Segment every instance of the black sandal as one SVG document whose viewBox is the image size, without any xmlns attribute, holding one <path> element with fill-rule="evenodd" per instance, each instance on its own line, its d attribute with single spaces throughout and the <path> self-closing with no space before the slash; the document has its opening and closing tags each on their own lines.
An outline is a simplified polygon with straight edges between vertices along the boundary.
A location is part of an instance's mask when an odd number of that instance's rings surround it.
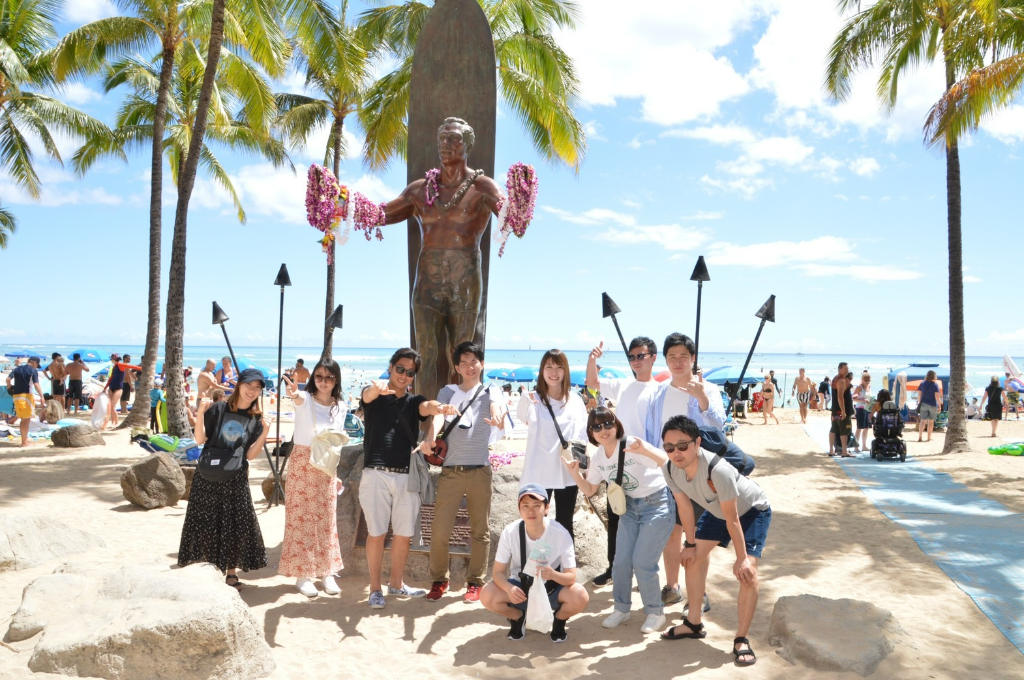
<svg viewBox="0 0 1024 680">
<path fill-rule="evenodd" d="M 236 574 L 226 575 L 225 583 L 230 586 L 240 591 L 243 586 Z"/>
<path fill-rule="evenodd" d="M 687 633 L 678 634 L 674 631 L 680 626 L 674 626 L 667 631 L 661 634 L 661 638 L 667 640 L 694 639 L 698 639 L 705 638 L 707 634 L 702 623 L 694 625 L 686 619 L 683 619 L 682 624 L 686 626 L 691 631 Z"/>
<path fill-rule="evenodd" d="M 733 648 L 733 653 L 735 657 L 735 661 L 737 665 L 745 666 L 754 665 L 756 662 L 756 656 L 753 651 L 748 639 L 745 637 L 738 637 L 734 639 Z M 747 649 L 745 650 L 736 650 L 736 644 L 746 645 Z M 740 661 L 740 655 L 752 657 L 750 661 Z"/>
</svg>

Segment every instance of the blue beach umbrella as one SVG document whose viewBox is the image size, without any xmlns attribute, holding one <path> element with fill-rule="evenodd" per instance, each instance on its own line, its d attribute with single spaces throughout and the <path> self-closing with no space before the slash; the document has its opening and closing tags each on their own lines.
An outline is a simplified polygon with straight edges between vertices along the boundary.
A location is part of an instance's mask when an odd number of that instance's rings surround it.
<svg viewBox="0 0 1024 680">
<path fill-rule="evenodd" d="M 603 367 L 598 373 L 599 377 L 609 379 L 624 378 L 628 376 L 622 371 L 613 367 Z"/>
<path fill-rule="evenodd" d="M 93 348 L 80 348 L 67 353 L 65 356 L 70 360 L 76 353 L 81 355 L 81 360 L 87 363 L 100 363 L 108 360 L 111 353 L 105 353 Z"/>
<path fill-rule="evenodd" d="M 536 369 L 526 366 L 520 366 L 509 372 L 506 379 L 511 382 L 532 382 L 537 380 L 537 374 Z"/>
<path fill-rule="evenodd" d="M 586 379 L 586 373 L 585 369 L 579 369 L 577 370 L 570 371 L 570 381 L 571 385 L 577 387 L 585 385 Z"/>
<path fill-rule="evenodd" d="M 22 348 L 14 348 L 5 352 L 4 356 L 11 358 L 19 358 L 26 359 L 36 357 L 42 359 L 50 355 L 40 350 L 33 350 Z"/>
<path fill-rule="evenodd" d="M 389 370 L 385 370 L 379 377 L 380 380 L 388 380 L 390 377 L 390 372 Z"/>
<path fill-rule="evenodd" d="M 703 376 L 705 380 L 718 385 L 723 385 L 727 382 L 734 385 L 738 382 L 741 367 L 737 366 L 721 366 L 704 371 Z M 763 378 L 755 372 L 748 372 L 743 379 L 743 384 L 754 384 L 762 382 Z"/>
<path fill-rule="evenodd" d="M 256 364 L 244 358 L 237 358 L 238 369 L 241 371 L 251 368 L 258 370 L 263 376 L 268 383 L 276 383 L 277 377 L 277 373 L 276 371 Z"/>
<path fill-rule="evenodd" d="M 487 378 L 493 380 L 510 380 L 511 369 L 503 368 L 498 369 L 494 369 L 488 372 L 486 375 Z"/>
</svg>

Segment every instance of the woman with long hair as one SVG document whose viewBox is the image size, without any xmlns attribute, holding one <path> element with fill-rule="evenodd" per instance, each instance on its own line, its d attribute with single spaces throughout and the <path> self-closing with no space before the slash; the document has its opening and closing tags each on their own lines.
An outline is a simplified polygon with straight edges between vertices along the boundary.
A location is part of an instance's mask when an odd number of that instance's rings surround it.
<svg viewBox="0 0 1024 680">
<path fill-rule="evenodd" d="M 328 475 L 310 464 L 311 445 L 318 434 L 327 430 L 343 433 L 347 409 L 342 399 L 340 366 L 332 359 L 320 359 L 302 393 L 288 376 L 284 377 L 289 396 L 295 405 L 294 445 L 287 463 L 287 501 L 285 505 L 286 521 L 278 574 L 296 578 L 296 588 L 307 597 L 316 597 L 319 593 L 312 580 L 320 577 L 325 594 L 334 595 L 341 593 L 334 577 L 343 567 L 337 530 L 337 500 L 340 483 L 335 474 Z"/>
<path fill-rule="evenodd" d="M 924 380 L 919 384 L 918 393 L 918 398 L 920 409 L 920 418 L 918 426 L 919 442 L 922 441 L 922 434 L 927 433 L 927 441 L 931 441 L 935 419 L 942 410 L 943 403 L 942 384 L 937 379 L 937 372 L 929 369 Z"/>
<path fill-rule="evenodd" d="M 574 537 L 573 518 L 579 488 L 564 465 L 562 442 L 583 441 L 586 434 L 587 410 L 582 398 L 571 388 L 568 359 L 561 350 L 551 349 L 543 355 L 540 365 L 540 374 L 534 391 L 525 398 L 520 398 L 517 411 L 520 420 L 528 425 L 528 431 L 521 485 L 538 484 L 547 490 L 549 498 L 553 495 L 555 502 L 555 520 Z"/>
<path fill-rule="evenodd" d="M 243 468 L 224 481 L 212 481 L 203 476 L 200 468 L 194 476 L 182 531 L 178 555 L 179 567 L 200 561 L 212 563 L 226 574 L 226 583 L 237 589 L 242 585 L 236 574 L 237 568 L 247 571 L 267 566 L 268 559 L 248 483 L 248 461 L 259 456 L 270 430 L 269 420 L 263 417 L 260 399 L 265 383 L 262 375 L 257 369 L 246 369 L 240 374 L 235 392 L 226 400 L 213 405 L 210 399 L 200 401 L 195 433 L 196 443 L 223 450 L 229 455 L 241 449 L 244 453 Z"/>
<path fill-rule="evenodd" d="M 989 386 L 986 387 L 979 407 L 990 421 L 992 426 L 991 433 L 992 438 L 996 437 L 997 427 L 1003 416 L 1003 408 L 1002 399 L 1003 387 L 1000 385 L 998 376 L 992 376 Z"/>
</svg>

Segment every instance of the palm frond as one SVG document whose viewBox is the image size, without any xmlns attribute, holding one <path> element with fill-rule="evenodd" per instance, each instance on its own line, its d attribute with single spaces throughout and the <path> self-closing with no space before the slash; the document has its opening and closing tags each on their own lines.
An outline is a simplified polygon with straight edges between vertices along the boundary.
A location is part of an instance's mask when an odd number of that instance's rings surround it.
<svg viewBox="0 0 1024 680">
<path fill-rule="evenodd" d="M 279 115 L 277 125 L 293 148 L 300 148 L 305 146 L 310 135 L 327 122 L 331 113 L 330 102 L 301 95 L 277 94 Z"/>
<path fill-rule="evenodd" d="M 61 39 L 53 49 L 52 56 L 53 72 L 58 81 L 73 77 L 101 72 L 108 60 L 148 50 L 160 37 L 155 26 L 140 18 L 132 16 L 116 16 L 97 20 L 71 31 Z"/>
<path fill-rule="evenodd" d="M 9 237 L 17 231 L 17 219 L 11 211 L 0 206 L 0 250 L 7 247 Z"/>
<path fill-rule="evenodd" d="M 36 199 L 40 198 L 41 188 L 40 180 L 33 167 L 33 155 L 28 143 L 7 110 L 0 112 L 0 166 L 11 178 L 17 186 L 25 190 L 32 198 Z"/>
<path fill-rule="evenodd" d="M 368 89 L 359 113 L 359 121 L 366 135 L 363 153 L 364 163 L 370 170 L 384 171 L 394 158 L 405 160 L 408 140 L 407 119 L 412 60 L 411 54 L 403 60 L 398 69 L 380 78 Z"/>
<path fill-rule="evenodd" d="M 431 7 L 423 2 L 411 1 L 403 4 L 383 6 L 366 10 L 360 16 L 357 29 L 361 41 L 368 46 L 373 46 L 375 53 L 389 52 L 399 58 L 404 58 L 411 55 L 415 47 L 420 32 Z"/>
<path fill-rule="evenodd" d="M 964 79 L 954 84 L 929 111 L 924 127 L 924 140 L 927 145 L 934 146 L 959 138 L 967 132 L 976 130 L 985 116 L 1012 103 L 1019 95 L 1024 79 L 1024 54 L 1018 54 L 972 72 Z"/>
<path fill-rule="evenodd" d="M 239 222 L 244 225 L 246 222 L 246 216 L 236 189 L 228 174 L 208 147 L 204 144 L 201 149 L 199 162 L 217 183 L 229 193 L 236 209 Z"/>
<path fill-rule="evenodd" d="M 218 67 L 218 79 L 230 85 L 231 90 L 241 101 L 246 121 L 255 128 L 266 131 L 272 127 L 277 114 L 277 103 L 270 86 L 256 67 L 245 60 L 239 58 L 227 49 L 222 49 Z"/>
</svg>

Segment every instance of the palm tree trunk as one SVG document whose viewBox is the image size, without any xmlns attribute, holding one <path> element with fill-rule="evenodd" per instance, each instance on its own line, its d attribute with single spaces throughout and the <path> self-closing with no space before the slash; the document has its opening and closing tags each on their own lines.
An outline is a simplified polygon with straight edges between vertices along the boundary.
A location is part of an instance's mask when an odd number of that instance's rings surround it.
<svg viewBox="0 0 1024 680">
<path fill-rule="evenodd" d="M 966 426 L 966 414 L 964 406 L 966 379 L 963 298 L 963 280 L 960 167 L 957 142 L 954 138 L 946 147 L 948 247 L 949 254 L 948 291 L 950 315 L 949 322 L 950 345 L 949 416 L 943 453 L 971 451 Z M 956 81 L 951 58 L 947 54 L 945 59 L 947 92 Z"/>
<path fill-rule="evenodd" d="M 150 392 L 153 387 L 160 332 L 161 241 L 162 225 L 162 197 L 163 139 L 167 105 L 173 72 L 176 47 L 170 46 L 163 49 L 160 83 L 154 116 L 151 169 L 150 231 L 149 238 L 149 294 L 147 314 L 147 331 L 140 378 L 131 411 L 120 427 L 125 428 L 146 426 L 151 407 Z"/>
<path fill-rule="evenodd" d="M 326 322 L 334 310 L 335 292 L 335 267 L 336 245 L 333 241 L 330 246 L 329 262 L 327 266 L 327 285 L 325 313 L 324 346 L 320 361 L 332 359 L 333 351 L 333 334 L 334 328 Z M 334 122 L 333 138 L 334 142 L 333 157 L 333 170 L 335 177 L 339 177 L 340 171 L 342 134 L 343 130 L 343 117 L 336 116 Z"/>
<path fill-rule="evenodd" d="M 178 196 L 173 234 L 167 306 L 167 319 L 165 369 L 167 380 L 168 425 L 171 433 L 177 436 L 190 436 L 192 432 L 187 415 L 188 404 L 184 389 L 183 362 L 183 329 L 187 218 L 188 208 L 196 177 L 200 153 L 203 145 L 210 102 L 223 40 L 225 0 L 214 0 L 211 15 L 211 31 L 206 65 L 191 138 L 183 172 L 179 175 Z"/>
</svg>

